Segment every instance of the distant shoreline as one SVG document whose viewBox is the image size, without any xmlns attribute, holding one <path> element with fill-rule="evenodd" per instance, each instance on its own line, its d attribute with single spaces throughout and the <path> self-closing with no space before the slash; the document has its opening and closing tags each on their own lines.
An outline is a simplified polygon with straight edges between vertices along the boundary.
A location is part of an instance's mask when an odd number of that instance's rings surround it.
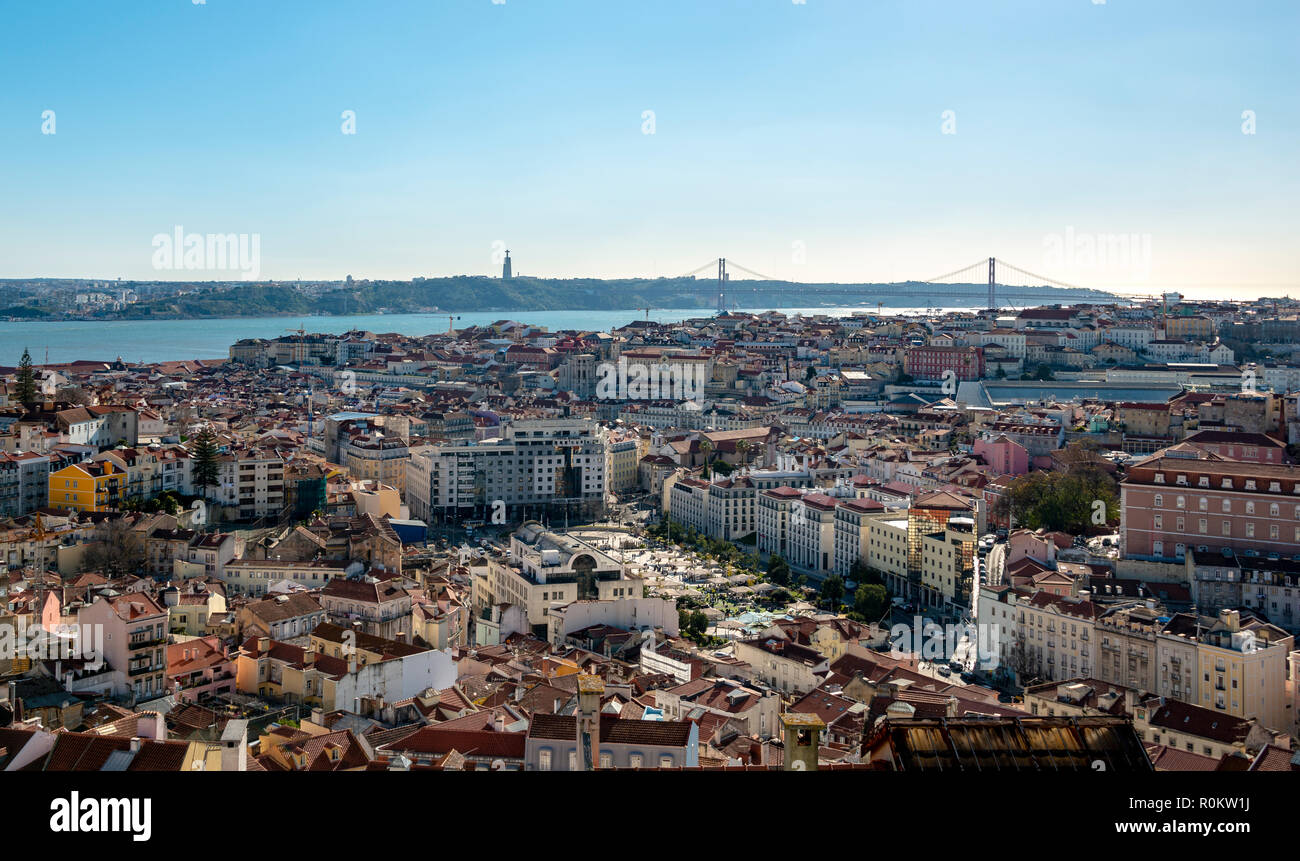
<svg viewBox="0 0 1300 861">
<path fill-rule="evenodd" d="M 482 313 L 518 315 L 541 312 L 638 312 L 661 309 L 715 314 L 719 297 L 716 283 L 706 279 L 546 279 L 517 276 L 507 279 L 472 276 L 401 282 L 357 282 L 351 285 L 262 283 L 239 284 L 132 282 L 100 286 L 69 282 L 42 283 L 42 294 L 29 293 L 31 282 L 0 281 L 6 301 L 0 303 L 0 319 L 9 322 L 91 322 L 209 320 L 282 317 L 287 318 L 373 316 L 388 314 L 452 315 Z M 868 312 L 922 307 L 985 308 L 988 296 L 988 284 L 943 284 L 923 282 L 836 284 L 744 280 L 727 282 L 726 308 L 787 307 L 794 296 L 807 307 L 852 308 Z M 1045 304 L 1124 304 L 1130 300 L 1104 290 L 1040 286 L 998 288 L 999 305 L 1010 309 Z M 180 288 L 183 293 L 159 293 Z"/>
</svg>

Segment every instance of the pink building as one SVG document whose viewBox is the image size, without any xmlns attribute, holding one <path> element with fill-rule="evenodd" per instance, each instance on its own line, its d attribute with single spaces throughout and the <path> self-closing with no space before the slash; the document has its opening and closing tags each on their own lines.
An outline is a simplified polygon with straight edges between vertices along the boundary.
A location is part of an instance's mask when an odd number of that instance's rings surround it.
<svg viewBox="0 0 1300 861">
<path fill-rule="evenodd" d="M 167 646 L 167 679 L 169 687 L 182 702 L 196 702 L 205 696 L 232 693 L 235 689 L 235 663 L 227 654 L 218 637 L 204 637 Z"/>
<path fill-rule="evenodd" d="M 99 596 L 92 604 L 82 607 L 78 614 L 78 624 L 102 626 L 105 656 L 108 666 L 120 676 L 111 693 L 118 696 L 129 696 L 136 700 L 147 700 L 164 695 L 165 653 L 168 636 L 168 611 L 145 593 L 130 593 L 109 597 Z"/>
<path fill-rule="evenodd" d="M 1029 472 L 1029 456 L 1026 448 L 1012 440 L 1005 433 L 992 440 L 977 439 L 973 447 L 973 453 L 981 458 L 997 473 L 1003 475 L 1021 475 Z"/>
<path fill-rule="evenodd" d="M 1125 556 L 1153 560 L 1183 559 L 1188 550 L 1201 554 L 1273 554 L 1290 557 L 1300 551 L 1300 467 L 1215 459 L 1157 456 L 1132 466 L 1121 484 L 1122 548 Z"/>
<path fill-rule="evenodd" d="M 1226 459 L 1264 464 L 1281 464 L 1286 462 L 1284 443 L 1265 434 L 1253 433 L 1204 430 L 1192 434 L 1183 441 L 1182 445 L 1190 446 Z"/>
</svg>

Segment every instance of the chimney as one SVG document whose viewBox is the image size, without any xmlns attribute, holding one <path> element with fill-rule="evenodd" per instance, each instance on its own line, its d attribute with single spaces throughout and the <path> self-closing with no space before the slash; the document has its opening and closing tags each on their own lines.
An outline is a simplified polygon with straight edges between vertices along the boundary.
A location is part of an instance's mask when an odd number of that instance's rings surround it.
<svg viewBox="0 0 1300 861">
<path fill-rule="evenodd" d="M 403 644 L 407 643 L 407 635 L 405 631 L 398 631 L 395 635 L 395 640 L 399 643 Z"/>
<path fill-rule="evenodd" d="M 784 758 L 783 771 L 816 771 L 818 764 L 818 753 L 821 734 L 826 730 L 826 724 L 814 714 L 784 713 L 779 716 L 784 729 Z"/>
<path fill-rule="evenodd" d="M 245 742 L 248 722 L 242 719 L 233 719 L 228 721 L 222 733 L 221 740 L 221 771 L 247 771 L 247 747 Z"/>
<path fill-rule="evenodd" d="M 578 677 L 578 693 L 579 697 L 577 727 L 578 761 L 578 771 L 595 771 L 599 764 L 600 724 L 600 704 L 604 689 L 604 684 L 600 676 L 583 674 Z"/>
<path fill-rule="evenodd" d="M 308 648 L 304 653 L 303 662 L 306 667 L 310 667 L 314 666 L 316 656 L 316 652 Z"/>
<path fill-rule="evenodd" d="M 505 716 L 499 713 L 495 716 L 494 723 L 494 727 L 497 732 L 505 732 Z"/>
<path fill-rule="evenodd" d="M 1125 711 L 1131 716 L 1134 714 L 1138 703 L 1138 694 L 1135 688 L 1125 688 Z"/>
<path fill-rule="evenodd" d="M 269 652 L 271 645 L 271 640 L 267 637 L 259 637 L 257 646 L 259 655 Z"/>
<path fill-rule="evenodd" d="M 1240 611 L 1233 609 L 1224 609 L 1220 611 L 1220 619 L 1225 625 L 1228 631 L 1234 633 L 1240 631 L 1241 622 Z"/>
<path fill-rule="evenodd" d="M 131 737 L 129 745 L 129 749 L 132 754 L 137 753 L 140 751 L 142 744 L 142 739 L 139 737 Z"/>
</svg>

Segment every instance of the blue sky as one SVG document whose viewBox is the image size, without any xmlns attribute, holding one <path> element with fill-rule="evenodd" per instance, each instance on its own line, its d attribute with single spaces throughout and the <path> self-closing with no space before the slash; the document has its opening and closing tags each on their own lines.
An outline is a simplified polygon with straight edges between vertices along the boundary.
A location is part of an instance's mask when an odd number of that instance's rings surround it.
<svg viewBox="0 0 1300 861">
<path fill-rule="evenodd" d="M 1293 249 L 1297 223 L 1297 32 L 1300 4 L 1121 0 L 1034 0 L 974 3 L 915 0 L 655 0 L 420 0 L 416 2 L 189 0 L 9 3 L 0 37 L 1 277 L 226 278 L 230 273 L 155 271 L 151 238 L 182 225 L 187 232 L 259 234 L 263 278 L 394 278 L 494 272 L 493 242 L 509 245 L 519 273 L 549 276 L 677 276 L 721 255 L 776 278 L 845 281 L 927 278 L 991 255 L 1060 280 L 1089 286 L 1226 295 L 1300 294 L 1300 267 Z M 1097 260 L 1079 249 L 1132 237 L 1129 258 Z M 356 135 L 340 132 L 344 110 L 356 111 Z M 55 111 L 55 135 L 42 134 L 42 112 Z M 1254 111 L 1255 134 L 1243 134 L 1243 111 Z M 643 134 L 644 111 L 654 111 L 654 134 Z M 955 134 L 944 134 L 944 111 L 955 115 Z"/>
</svg>

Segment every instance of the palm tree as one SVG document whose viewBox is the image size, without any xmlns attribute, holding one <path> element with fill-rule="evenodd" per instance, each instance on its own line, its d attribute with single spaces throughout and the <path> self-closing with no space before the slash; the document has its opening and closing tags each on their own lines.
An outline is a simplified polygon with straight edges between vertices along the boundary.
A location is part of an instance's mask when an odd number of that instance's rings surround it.
<svg viewBox="0 0 1300 861">
<path fill-rule="evenodd" d="M 702 437 L 699 446 L 701 452 L 703 453 L 705 461 L 704 466 L 704 477 L 709 477 L 711 474 L 710 464 L 711 460 L 710 455 L 713 449 L 713 443 L 706 437 Z"/>
<path fill-rule="evenodd" d="M 737 442 L 736 447 L 738 454 L 740 455 L 742 468 L 747 467 L 749 453 L 751 448 L 751 444 L 749 440 L 743 439 Z"/>
</svg>

